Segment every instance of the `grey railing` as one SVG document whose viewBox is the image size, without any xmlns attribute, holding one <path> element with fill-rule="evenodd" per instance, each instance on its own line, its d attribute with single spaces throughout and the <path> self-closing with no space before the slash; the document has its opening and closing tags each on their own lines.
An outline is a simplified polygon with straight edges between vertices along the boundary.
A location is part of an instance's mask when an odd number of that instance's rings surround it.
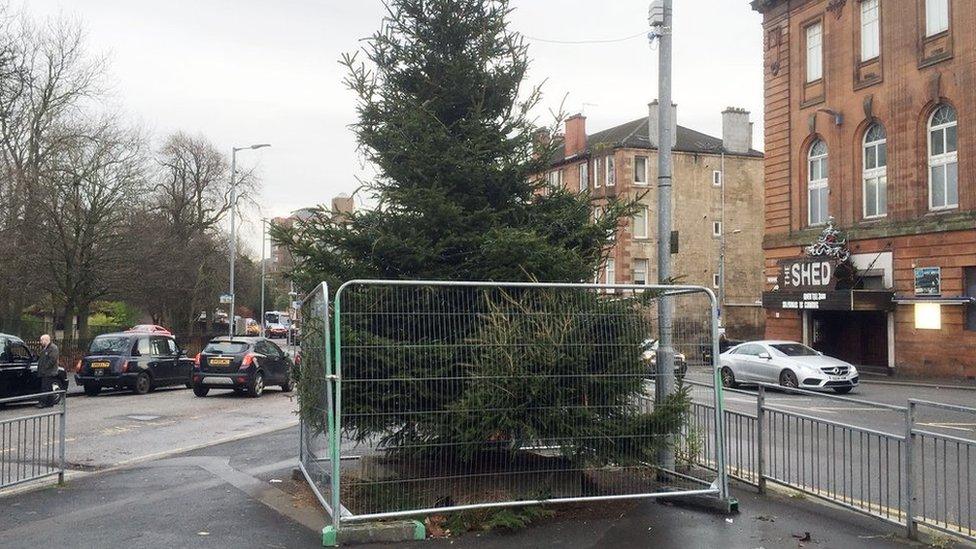
<svg viewBox="0 0 976 549">
<path fill-rule="evenodd" d="M 6 488 L 54 476 L 58 477 L 59 484 L 63 482 L 65 470 L 65 440 L 66 406 L 65 390 L 0 399 L 0 404 L 6 408 L 5 412 L 0 414 L 0 489 Z M 54 408 L 38 410 L 32 407 L 21 412 L 17 408 L 18 404 L 31 403 L 41 398 L 54 398 L 58 401 Z"/>
<path fill-rule="evenodd" d="M 764 492 L 768 483 L 774 483 L 907 528 L 909 537 L 916 538 L 919 525 L 969 539 L 976 539 L 976 511 L 973 498 L 976 486 L 976 440 L 923 429 L 916 420 L 921 409 L 936 409 L 970 417 L 976 416 L 976 408 L 916 400 L 909 400 L 907 407 L 772 385 L 760 384 L 755 392 L 727 389 L 727 393 L 744 394 L 756 398 L 755 414 L 725 409 L 724 424 L 728 475 Z M 865 409 L 891 415 L 889 423 L 902 426 L 895 432 L 818 417 L 811 411 L 800 411 L 791 406 L 767 402 L 768 390 L 805 395 L 828 401 L 855 404 Z M 707 401 L 695 399 L 693 406 L 694 418 L 688 428 L 701 434 L 704 442 L 695 453 L 700 465 L 713 468 L 716 464 L 708 458 L 708 434 L 714 427 L 712 409 Z M 690 385 L 707 390 L 710 384 L 688 381 Z"/>
</svg>

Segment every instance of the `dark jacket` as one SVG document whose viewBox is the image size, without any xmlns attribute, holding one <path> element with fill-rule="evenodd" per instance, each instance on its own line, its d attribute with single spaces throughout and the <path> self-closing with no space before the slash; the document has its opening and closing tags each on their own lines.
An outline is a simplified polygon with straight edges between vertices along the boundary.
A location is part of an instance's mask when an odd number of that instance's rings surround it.
<svg viewBox="0 0 976 549">
<path fill-rule="evenodd" d="M 59 349 L 53 342 L 39 352 L 37 371 L 38 375 L 44 377 L 52 377 L 58 375 L 58 369 Z"/>
</svg>

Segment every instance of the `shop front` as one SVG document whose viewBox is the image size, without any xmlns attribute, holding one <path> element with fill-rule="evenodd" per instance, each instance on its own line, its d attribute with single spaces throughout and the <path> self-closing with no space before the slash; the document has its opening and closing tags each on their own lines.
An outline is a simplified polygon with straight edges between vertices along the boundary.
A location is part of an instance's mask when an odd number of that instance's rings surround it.
<svg viewBox="0 0 976 549">
<path fill-rule="evenodd" d="M 844 261 L 823 257 L 802 257 L 780 261 L 776 287 L 763 294 L 763 307 L 774 313 L 799 317 L 797 339 L 817 350 L 869 370 L 886 371 L 892 364 L 891 341 L 895 304 L 893 291 L 883 289 L 865 289 L 864 277 L 858 275 L 849 258 Z"/>
</svg>

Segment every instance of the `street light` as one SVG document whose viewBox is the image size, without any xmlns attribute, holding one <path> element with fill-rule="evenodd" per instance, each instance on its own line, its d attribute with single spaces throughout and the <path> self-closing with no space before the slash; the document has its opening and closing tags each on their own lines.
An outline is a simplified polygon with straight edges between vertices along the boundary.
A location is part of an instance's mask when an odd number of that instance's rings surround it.
<svg viewBox="0 0 976 549">
<path fill-rule="evenodd" d="M 235 307 L 236 303 L 235 284 L 236 235 L 236 155 L 238 151 L 249 150 L 254 150 L 266 147 L 270 147 L 272 145 L 264 143 L 251 145 L 247 147 L 232 147 L 231 184 L 231 195 L 230 199 L 231 213 L 230 256 L 230 279 L 229 283 L 230 289 L 229 336 L 233 337 L 235 329 Z"/>
</svg>

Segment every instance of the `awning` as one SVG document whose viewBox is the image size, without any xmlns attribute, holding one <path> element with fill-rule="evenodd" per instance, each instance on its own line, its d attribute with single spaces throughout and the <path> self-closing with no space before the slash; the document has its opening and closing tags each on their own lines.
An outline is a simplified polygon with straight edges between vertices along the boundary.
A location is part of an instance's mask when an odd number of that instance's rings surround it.
<svg viewBox="0 0 976 549">
<path fill-rule="evenodd" d="M 893 298 L 895 303 L 901 305 L 907 305 L 923 303 L 927 303 L 945 305 L 967 305 L 976 303 L 976 298 L 965 296 L 949 296 L 945 297 L 921 296 L 897 296 Z"/>
<path fill-rule="evenodd" d="M 894 292 L 883 290 L 841 290 L 815 291 L 779 290 L 763 293 L 762 298 L 763 307 L 769 309 L 796 310 L 858 311 L 886 311 L 893 310 L 895 305 Z"/>
</svg>

